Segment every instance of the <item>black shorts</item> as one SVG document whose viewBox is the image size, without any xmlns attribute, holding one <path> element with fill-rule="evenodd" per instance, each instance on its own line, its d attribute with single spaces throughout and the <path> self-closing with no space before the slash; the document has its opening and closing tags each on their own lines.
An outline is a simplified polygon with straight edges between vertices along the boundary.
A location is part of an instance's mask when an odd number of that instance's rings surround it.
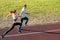
<svg viewBox="0 0 60 40">
<path fill-rule="evenodd" d="M 16 19 L 13 19 L 13 23 L 15 23 L 17 21 L 17 17 Z"/>
<path fill-rule="evenodd" d="M 21 17 L 21 21 L 23 24 L 23 20 L 28 20 L 28 18 L 26 17 L 22 18 Z"/>
</svg>

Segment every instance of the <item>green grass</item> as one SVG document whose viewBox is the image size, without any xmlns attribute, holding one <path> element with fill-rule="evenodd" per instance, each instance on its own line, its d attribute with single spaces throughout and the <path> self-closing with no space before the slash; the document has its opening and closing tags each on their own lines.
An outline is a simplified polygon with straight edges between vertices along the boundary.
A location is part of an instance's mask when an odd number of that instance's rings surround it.
<svg viewBox="0 0 60 40">
<path fill-rule="evenodd" d="M 60 0 L 0 0 L 0 18 L 1 16 L 0 21 L 4 22 L 3 21 L 2 19 L 4 19 L 6 15 L 7 15 L 10 10 L 14 10 L 15 9 L 19 12 L 20 12 L 22 7 L 23 7 L 24 4 L 27 4 L 27 12 L 28 10 L 31 14 L 28 16 L 30 20 L 29 23 L 29 25 L 36 24 L 43 24 L 52 23 L 59 22 L 60 20 Z M 8 20 L 8 22 L 9 22 L 9 21 Z"/>
</svg>

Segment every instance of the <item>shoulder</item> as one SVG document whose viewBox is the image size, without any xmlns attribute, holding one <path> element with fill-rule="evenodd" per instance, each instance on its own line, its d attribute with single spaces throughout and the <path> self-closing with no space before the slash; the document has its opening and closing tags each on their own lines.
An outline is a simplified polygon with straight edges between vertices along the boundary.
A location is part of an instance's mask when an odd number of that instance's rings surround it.
<svg viewBox="0 0 60 40">
<path fill-rule="evenodd" d="M 26 8 L 24 7 L 21 9 L 24 10 Z"/>
</svg>

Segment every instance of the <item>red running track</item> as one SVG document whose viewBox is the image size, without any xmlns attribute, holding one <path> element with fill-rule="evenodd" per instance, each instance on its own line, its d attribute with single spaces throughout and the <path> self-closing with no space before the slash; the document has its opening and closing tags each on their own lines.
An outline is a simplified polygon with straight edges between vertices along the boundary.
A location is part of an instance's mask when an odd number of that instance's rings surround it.
<svg viewBox="0 0 60 40">
<path fill-rule="evenodd" d="M 57 24 L 52 24 L 40 25 L 39 24 L 37 25 L 30 26 L 26 27 L 22 27 L 22 30 L 21 31 L 23 32 L 19 33 L 17 32 L 17 28 L 15 27 L 12 31 L 7 34 L 5 38 L 1 39 L 0 37 L 0 40 L 60 40 L 60 23 L 55 23 Z M 4 32 L 8 30 L 7 28 L 5 29 L 0 29 L 0 35 Z"/>
</svg>

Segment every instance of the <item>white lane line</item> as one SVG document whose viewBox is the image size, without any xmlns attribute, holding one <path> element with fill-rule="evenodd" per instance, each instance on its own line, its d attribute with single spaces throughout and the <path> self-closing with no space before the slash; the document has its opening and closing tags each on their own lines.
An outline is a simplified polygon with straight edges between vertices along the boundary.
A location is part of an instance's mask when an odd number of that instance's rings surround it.
<svg viewBox="0 0 60 40">
<path fill-rule="evenodd" d="M 9 35 L 4 36 L 7 37 L 19 36 L 29 35 L 36 34 L 47 32 L 51 32 L 60 31 L 60 29 L 55 29 L 57 30 L 49 30 L 42 32 L 33 32 L 27 33 L 19 34 Z"/>
</svg>

